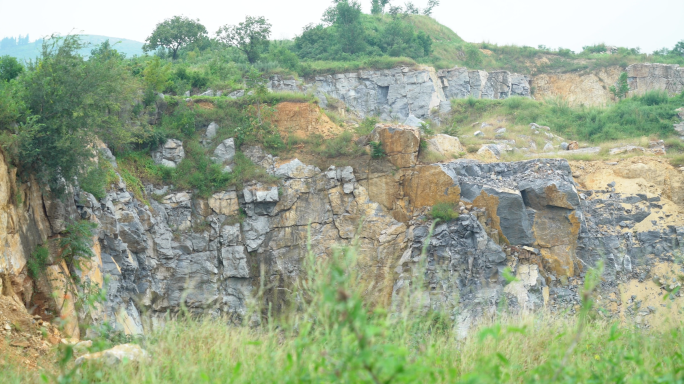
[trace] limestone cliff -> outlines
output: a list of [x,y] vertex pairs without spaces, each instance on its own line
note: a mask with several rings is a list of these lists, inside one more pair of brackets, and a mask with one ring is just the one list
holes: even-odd
[[284,79],[280,76],[273,76],[268,83],[269,88],[276,91],[313,92],[319,99],[321,107],[327,107],[330,102],[329,98],[338,100],[361,117],[377,115],[383,120],[406,120],[410,114],[420,118],[428,118],[433,111],[444,112],[451,110],[449,99],[470,97],[489,99],[502,99],[512,96],[530,96],[529,77],[504,71],[490,72],[460,68],[436,71],[430,67],[423,67],[416,69],[403,67],[386,70],[362,70],[357,72],[320,76],[300,82],[292,78]]
[[[9,272],[13,289],[28,308],[36,307],[42,317],[60,318],[74,336],[79,336],[78,323],[110,321],[120,332],[139,335],[185,307],[191,312],[227,316],[243,321],[251,303],[266,305],[276,311],[283,309],[291,297],[286,292],[302,274],[309,243],[313,257],[330,257],[337,246],[348,245],[358,237],[359,255],[358,267],[369,302],[387,307],[402,305],[408,286],[417,291],[422,309],[443,309],[458,319],[463,333],[477,319],[495,312],[504,302],[511,311],[573,311],[579,301],[578,288],[587,269],[602,261],[606,267],[600,292],[617,317],[627,314],[625,296],[634,282],[666,275],[661,271],[673,262],[684,239],[682,174],[657,158],[634,158],[611,165],[594,162],[569,163],[559,159],[540,159],[507,163],[484,163],[472,160],[455,160],[438,164],[422,164],[418,160],[420,133],[413,127],[378,124],[371,139],[381,141],[388,155],[383,159],[366,161],[367,166],[320,169],[297,160],[281,161],[255,147],[243,148],[244,154],[280,180],[274,184],[247,183],[242,190],[228,189],[203,200],[190,192],[147,186],[149,206],[133,197],[123,180],[112,186],[106,197],[100,200],[85,192],[76,190],[73,201],[63,202],[45,197],[34,183],[17,184],[13,171],[0,167],[3,225],[3,272]],[[26,260],[38,244],[50,244],[75,217],[98,223],[94,257],[81,276],[107,290],[105,306],[87,318],[75,312],[64,292],[65,276],[71,273],[62,262],[49,265],[46,280],[34,281],[27,276]],[[430,235],[429,209],[437,202],[460,204],[460,218],[437,225]],[[507,266],[519,279],[509,284],[502,276]]]
[[573,105],[601,106],[614,100],[609,87],[616,85],[621,72],[627,72],[631,96],[654,90],[661,90],[673,95],[684,91],[684,68],[674,65],[653,63],[639,63],[623,68],[615,66],[579,73],[551,73],[532,76],[501,71],[490,72],[457,68],[436,71],[430,67],[411,69],[406,67],[387,70],[369,70],[316,77],[301,81],[276,75],[270,78],[268,87],[275,91],[311,92],[319,98],[321,106],[325,107],[338,101],[361,117],[376,115],[385,121],[397,120],[403,122],[411,114],[419,118],[426,118],[451,110],[449,100],[470,97],[486,99],[503,99],[513,96],[533,97],[538,100],[549,98],[560,98]]

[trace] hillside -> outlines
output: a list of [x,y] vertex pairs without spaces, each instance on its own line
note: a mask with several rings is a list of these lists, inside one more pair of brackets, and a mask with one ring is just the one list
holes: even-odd
[[[109,40],[116,50],[130,57],[143,54],[142,49],[143,43],[132,40],[119,38],[95,35],[80,35],[83,42],[89,46],[78,53],[86,57],[90,55],[90,50],[107,40]],[[17,58],[22,61],[31,59],[34,60],[41,55],[42,40],[37,40],[28,44],[10,48],[0,49],[0,56],[9,55]]]
[[[583,53],[467,42],[429,17],[411,14],[365,15],[356,1],[337,0],[318,25],[309,25],[293,41],[273,40],[267,19],[246,16],[243,24],[225,28],[218,38],[206,35],[200,21],[178,16],[160,22],[147,40],[154,55],[122,55],[101,37],[67,36],[31,65],[22,65],[14,57],[0,56],[0,369],[3,382],[92,383],[419,383],[683,383],[684,239],[684,71],[676,54],[649,56],[627,48],[587,47]],[[181,46],[168,41],[181,35]]]

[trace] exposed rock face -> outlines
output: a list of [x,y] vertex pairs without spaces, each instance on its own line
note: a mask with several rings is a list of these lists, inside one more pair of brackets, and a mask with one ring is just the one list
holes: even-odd
[[344,130],[331,121],[320,109],[317,105],[309,103],[282,102],[277,105],[273,118],[273,123],[277,126],[279,134],[284,138],[288,137],[292,135],[301,138],[306,138],[313,134],[320,134],[326,139],[335,137],[344,131]]
[[627,67],[628,81],[631,95],[642,94],[649,91],[656,90],[666,91],[671,96],[681,93],[684,89],[684,69],[675,64],[641,63],[633,64]]
[[[413,127],[379,125],[374,132],[389,157],[371,161],[366,169],[344,167],[321,170],[296,159],[282,162],[256,147],[244,148],[245,154],[280,179],[274,183],[247,182],[242,188],[220,191],[205,200],[188,191],[174,191],[146,205],[133,198],[123,182],[99,201],[87,193],[76,191],[74,203],[60,209],[32,211],[33,206],[48,207],[41,194],[24,185],[20,187],[29,206],[22,212],[9,199],[14,193],[9,171],[0,172],[0,192],[7,191],[0,213],[20,224],[19,231],[5,227],[6,254],[17,253],[1,266],[11,271],[18,296],[29,303],[35,295],[27,286],[48,294],[60,290],[59,282],[26,283],[26,257],[36,245],[54,235],[55,223],[68,222],[69,211],[99,223],[94,259],[81,274],[97,284],[107,281],[107,300],[102,310],[85,319],[69,316],[79,322],[111,321],[120,332],[137,335],[160,324],[167,313],[177,313],[183,304],[194,313],[229,316],[243,321],[258,286],[270,287],[261,297],[275,310],[286,308],[288,286],[304,274],[303,263],[310,249],[314,257],[333,256],[337,245],[347,245],[358,236],[359,250],[358,267],[366,297],[374,304],[399,306],[415,295],[421,308],[452,310],[464,332],[472,321],[497,309],[504,299],[514,310],[531,311],[544,307],[572,311],[578,300],[577,287],[587,269],[602,260],[606,265],[606,282],[601,288],[602,295],[617,294],[618,282],[647,275],[653,263],[671,260],[684,238],[683,192],[684,176],[659,160],[623,160],[618,168],[599,162],[570,165],[566,160],[548,159],[486,164],[471,160],[459,160],[425,166],[416,162],[420,136]],[[437,224],[431,237],[427,215],[433,205],[442,202],[461,204],[459,219]],[[520,280],[508,285],[501,272],[508,266]],[[56,262],[49,268],[55,276],[66,267]],[[70,310],[67,302],[49,304]],[[421,253],[429,236],[426,253]]]
[[610,87],[616,84],[622,72],[627,72],[630,91],[629,95],[637,95],[654,90],[660,90],[668,92],[671,96],[680,93],[684,90],[684,69],[675,64],[643,63],[629,65],[626,69],[616,66],[598,69],[589,73],[579,74],[574,73],[554,74],[543,74],[535,76],[530,84],[535,89],[534,98],[541,100],[547,98],[559,97],[574,105],[604,105],[614,100],[613,96],[610,91]]
[[549,98],[562,98],[572,105],[586,105],[597,106],[604,105],[612,101],[613,97],[609,90],[610,86],[613,86],[617,82],[620,74],[625,70],[617,66],[603,68],[590,73],[582,74],[573,73],[555,74],[543,74],[535,76],[531,82],[531,86],[535,88],[534,95],[535,99],[542,100]]
[[357,72],[322,76],[298,85],[294,79],[285,80],[279,76],[272,77],[268,85],[270,89],[284,91],[294,91],[311,90],[319,97],[321,106],[327,107],[329,97],[340,100],[349,108],[362,117],[378,115],[384,120],[394,120],[405,121],[411,114],[418,119],[428,118],[434,109],[444,113],[450,109],[449,99],[471,96],[478,98],[501,99],[513,96],[530,96],[529,78],[523,75],[512,74],[507,71],[497,71],[490,73],[483,71],[469,71],[464,68],[436,71],[428,66],[416,70],[403,67],[386,70],[372,71],[362,70]]
[[168,139],[166,143],[158,148],[156,151],[152,152],[152,157],[156,163],[162,165],[173,168],[177,166],[182,160],[186,156],[183,148],[183,144],[180,140],[172,139]]

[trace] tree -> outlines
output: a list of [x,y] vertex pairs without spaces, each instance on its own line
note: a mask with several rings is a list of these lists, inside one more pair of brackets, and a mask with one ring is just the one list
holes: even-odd
[[410,1],[405,4],[405,13],[408,14],[419,14],[420,12],[419,8],[415,6],[412,2],[411,3]]
[[359,2],[355,0],[334,0],[335,4],[326,10],[323,20],[334,26],[336,33],[336,39],[342,51],[351,55],[360,53],[364,50],[365,42],[365,32],[361,20],[361,6]]
[[246,20],[236,25],[226,25],[220,28],[217,32],[217,39],[228,45],[236,48],[245,53],[249,62],[253,64],[260,58],[262,51],[268,47],[271,30],[271,24],[263,17],[257,17],[247,16]]
[[4,81],[8,81],[13,79],[17,77],[23,72],[24,68],[18,61],[15,57],[12,57],[8,55],[0,57],[0,82]]
[[389,0],[371,0],[371,13],[374,15],[380,15],[384,13],[384,11],[385,7],[389,4]]
[[610,86],[610,91],[616,99],[620,100],[625,98],[630,89],[628,83],[628,76],[626,72],[622,72],[615,86]]
[[35,174],[40,184],[49,186],[52,191],[58,194],[68,185],[73,184],[76,177],[84,176],[91,164],[97,136],[114,148],[132,141],[133,132],[127,123],[130,119],[128,110],[136,94],[136,88],[127,68],[118,55],[109,54],[92,57],[87,61],[77,53],[84,47],[78,36],[71,35],[64,37],[53,37],[43,42],[42,53],[37,63],[28,63],[26,74],[19,78],[18,95],[23,105],[23,111],[19,126],[14,131],[14,142],[4,148],[12,155],[14,164],[28,174]]
[[678,42],[670,52],[671,54],[678,55],[684,57],[684,40],[682,40]]
[[146,44],[142,47],[145,52],[153,51],[161,47],[168,49],[172,52],[173,59],[177,59],[178,50],[207,36],[207,30],[198,20],[194,20],[181,16],[175,16],[158,24],[152,34],[146,40]]
[[435,7],[439,6],[440,2],[439,0],[428,0],[428,2],[426,8],[423,9],[423,14],[427,16],[431,16],[432,12]]

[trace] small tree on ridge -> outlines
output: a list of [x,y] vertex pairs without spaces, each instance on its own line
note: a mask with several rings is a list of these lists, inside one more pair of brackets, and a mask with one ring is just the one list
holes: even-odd
[[234,47],[245,53],[249,62],[253,64],[259,60],[262,51],[269,45],[269,40],[271,32],[271,25],[263,16],[257,17],[247,16],[246,20],[236,25],[226,25],[220,28],[217,32],[217,39],[226,44]]
[[193,20],[183,16],[175,16],[158,24],[152,34],[146,40],[146,44],[142,47],[145,52],[153,51],[161,47],[168,49],[172,52],[173,59],[177,59],[177,54],[179,49],[199,40],[207,35],[207,29],[197,20]]

